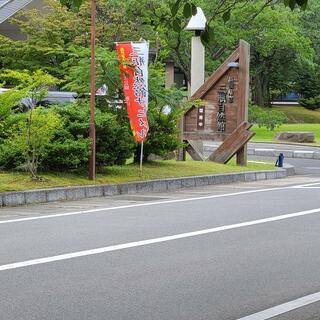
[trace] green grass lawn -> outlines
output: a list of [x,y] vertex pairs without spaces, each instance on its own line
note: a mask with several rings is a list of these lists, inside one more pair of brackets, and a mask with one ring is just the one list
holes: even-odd
[[[209,162],[198,162],[189,160],[185,162],[177,162],[173,160],[167,161],[156,161],[145,164],[143,169],[143,173],[140,177],[139,167],[135,165],[116,166],[105,168],[97,174],[96,184],[120,183],[133,181],[157,179],[173,177],[177,177],[223,173],[257,170],[268,170],[274,168],[273,164],[249,163],[247,167],[237,167],[233,161],[226,165]],[[27,173],[15,172],[0,172],[0,192],[13,191],[19,191],[23,190],[55,187],[85,185],[91,185],[94,183],[86,178],[86,174],[64,173],[44,173],[39,175],[43,178],[43,181],[32,181]]]
[[258,126],[254,126],[252,130],[257,133],[256,134],[252,139],[251,141],[255,142],[272,142],[277,133],[280,132],[289,131],[294,132],[312,132],[315,134],[316,138],[316,142],[315,144],[320,144],[320,124],[309,124],[303,123],[305,124],[285,124],[278,128],[273,131],[270,131],[264,128],[259,128]]
[[320,124],[320,109],[314,111],[310,110],[307,109],[301,106],[276,106],[278,107],[273,107],[274,110],[284,112],[288,119],[288,123],[307,123],[309,124],[316,123]]

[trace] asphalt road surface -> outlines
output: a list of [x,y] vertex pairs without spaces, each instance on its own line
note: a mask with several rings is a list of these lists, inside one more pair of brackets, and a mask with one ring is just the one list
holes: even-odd
[[177,319],[204,320],[259,320],[263,319],[284,320],[320,320],[320,176],[298,176],[286,179],[189,189],[169,193],[123,196],[46,204],[26,207],[0,209],[0,320],[40,320],[51,319],[80,320],[85,319],[96,320],[173,320]]

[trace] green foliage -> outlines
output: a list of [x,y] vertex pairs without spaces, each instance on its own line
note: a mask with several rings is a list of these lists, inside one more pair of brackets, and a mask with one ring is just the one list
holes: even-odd
[[125,164],[126,160],[132,156],[136,144],[132,137],[132,135],[129,127],[129,123],[126,113],[125,115],[120,111],[116,112],[119,114],[111,113],[107,104],[102,108],[97,110],[96,115],[96,130],[97,140],[96,151],[97,153],[96,158],[97,164],[101,166],[110,165],[118,165]]
[[22,98],[26,97],[27,92],[23,89],[19,90],[15,89],[11,89],[5,92],[1,93],[0,94],[0,123],[8,117],[11,113],[14,106],[19,105]]
[[[221,17],[224,22],[225,23],[229,21],[231,17],[231,13],[236,6],[241,6],[245,8],[249,5],[256,2],[255,1],[239,0],[232,1],[226,0],[221,1],[213,2],[214,9],[210,11],[210,15],[206,24],[205,30],[202,31],[201,35],[201,39],[204,44],[209,44],[210,41],[212,41],[212,32],[213,30],[210,24],[211,21]],[[175,32],[179,33],[183,30],[182,23],[180,18],[182,12],[185,18],[188,19],[192,16],[196,14],[196,9],[193,1],[189,0],[182,1],[180,0],[176,0],[171,3],[170,7],[170,11],[165,13],[160,20],[164,22],[166,25],[170,25]],[[292,11],[296,8],[300,8],[303,10],[307,9],[308,0],[283,0],[283,4],[287,7],[289,7]],[[262,9],[270,5],[274,5],[274,1],[264,0],[262,3]]]
[[35,110],[38,101],[42,100],[46,96],[49,86],[53,85],[57,83],[57,79],[46,73],[40,70],[33,72],[26,71],[4,70],[0,75],[3,80],[10,81],[11,84],[15,85],[14,89],[8,91],[0,100],[4,101],[0,110],[5,111],[4,115],[8,116],[13,106],[22,98],[29,98],[29,111],[19,117],[12,116],[17,122],[13,123],[10,129],[8,130],[6,139],[2,148],[3,154],[1,159],[2,165],[8,165],[8,160],[15,155],[21,155],[25,162],[28,170],[33,178],[37,180],[37,170],[46,153],[46,145],[51,141],[55,130],[60,126],[59,118],[54,113],[39,108]]
[[38,167],[46,154],[47,150],[47,146],[51,141],[54,136],[54,134],[61,124],[59,116],[55,114],[52,110],[47,110],[40,108],[33,110],[31,109],[25,116],[25,118],[18,122],[12,129],[11,134],[6,141],[6,146],[11,149],[10,155],[12,154],[12,150],[15,150],[22,155],[26,163],[27,168],[33,178],[38,178],[37,173]]
[[[164,83],[164,69],[162,64],[155,64],[149,66],[149,102],[148,117],[150,130],[147,139],[144,144],[144,160],[146,160],[150,154],[155,154],[160,156],[164,156],[181,146],[181,142],[178,135],[179,131],[177,127],[178,122],[186,108],[190,107],[190,102],[183,102],[184,98],[183,91],[179,90],[174,87],[169,88],[165,88]],[[138,161],[140,154],[140,149],[138,145],[135,155],[135,160]]]
[[286,120],[287,119],[284,113],[279,111],[271,110],[264,110],[267,108],[264,108],[264,109],[254,105],[250,105],[249,108],[249,121],[252,123],[256,124],[260,127],[265,127],[267,130],[272,131],[281,126]]
[[[29,98],[31,103],[30,107],[34,108],[39,101],[40,101],[47,95],[49,87],[58,83],[59,82],[57,79],[41,70],[37,70],[32,72],[26,70],[22,71],[10,70],[5,70],[0,73],[1,79],[6,81],[15,86],[14,91],[13,90],[11,98],[15,96],[21,98]],[[17,103],[14,100],[10,102]]]
[[[74,48],[70,49],[69,59],[64,62],[63,65],[67,70],[65,78],[66,82],[64,89],[74,91],[80,93],[86,93],[90,92],[90,49],[79,47],[81,48]],[[112,52],[106,48],[96,47],[96,88],[99,88],[106,84],[108,88],[108,95],[113,98],[121,85],[119,67],[119,61],[117,57],[116,52]]]
[[[87,165],[89,152],[89,106],[86,100],[71,104],[56,106],[52,108],[62,119],[63,125],[55,133],[53,141],[47,147],[47,154],[42,164],[47,168],[54,169],[80,168]],[[135,144],[130,134],[127,118],[124,122],[119,115],[120,111],[115,111],[109,108],[103,101],[100,106],[96,109],[96,129],[97,143],[96,147],[97,157],[97,164],[101,166],[105,165],[124,164],[126,160],[132,156],[133,150]]]
[[83,0],[60,0],[61,4],[66,6],[71,9],[79,9],[79,8],[82,4],[85,1]]
[[303,64],[298,70],[300,72],[298,72],[294,86],[295,91],[300,94],[305,98],[308,99],[314,97],[318,95],[320,91],[320,74],[318,70],[319,66],[315,65],[311,66],[307,64]]
[[89,116],[87,108],[85,108],[76,104],[68,104],[66,105],[60,105],[52,107],[55,113],[58,114],[61,120],[62,124],[55,133],[51,143],[47,147],[47,153],[43,160],[43,166],[49,169],[59,169],[78,168],[83,166],[87,163],[89,151],[88,126],[88,122]]
[[320,109],[320,95],[317,96],[313,98],[305,99],[300,99],[299,102],[303,107],[309,110],[315,110]]

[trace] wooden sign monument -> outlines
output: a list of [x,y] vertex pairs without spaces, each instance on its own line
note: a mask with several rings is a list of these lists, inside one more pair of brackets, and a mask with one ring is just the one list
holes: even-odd
[[200,99],[206,101],[205,106],[193,107],[186,112],[184,116],[183,127],[183,139],[187,144],[186,151],[191,155],[194,160],[203,160],[203,156],[196,147],[198,142],[206,140],[218,141],[223,143],[209,156],[209,160],[222,163],[226,163],[235,155],[237,155],[237,165],[246,165],[247,161],[247,154],[246,145],[255,133],[249,131],[251,126],[248,122],[249,78],[250,48],[247,42],[241,40],[239,46],[229,57],[205,82],[191,97],[192,100]]

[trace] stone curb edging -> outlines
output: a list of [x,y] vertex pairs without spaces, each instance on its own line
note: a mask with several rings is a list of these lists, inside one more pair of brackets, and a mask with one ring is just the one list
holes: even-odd
[[216,175],[197,176],[178,178],[125,183],[121,184],[96,185],[75,187],[43,189],[12,192],[0,193],[0,207],[52,202],[66,200],[77,200],[87,198],[119,195],[124,194],[133,194],[151,192],[162,192],[171,191],[184,188],[220,184],[224,184],[238,182],[245,182],[262,180],[283,178],[295,174],[294,167],[288,166],[287,168],[274,170],[258,171],[252,171],[237,173],[215,174]]
[[320,160],[320,152],[316,151],[300,150],[291,150],[271,149],[248,149],[248,155],[264,156],[271,157],[278,157],[280,153],[284,153],[283,154],[286,158],[290,158],[309,159]]
[[[320,151],[297,150],[291,150],[283,149],[285,150],[277,149],[258,148],[252,149],[254,148],[248,148],[248,155],[262,156],[271,157],[278,157],[280,153],[284,153],[283,154],[286,158],[290,158],[309,159],[320,160]],[[204,152],[212,152],[216,149],[211,147],[205,146],[204,150],[206,151]]]

